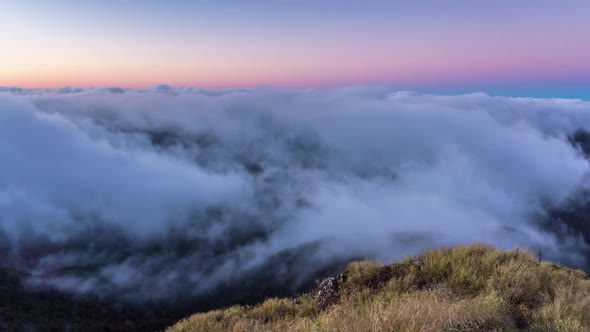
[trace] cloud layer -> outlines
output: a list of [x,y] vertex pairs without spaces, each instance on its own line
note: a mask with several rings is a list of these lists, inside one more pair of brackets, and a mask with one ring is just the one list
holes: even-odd
[[561,238],[543,224],[549,209],[557,209],[587,189],[589,165],[582,152],[570,139],[577,132],[590,130],[590,103],[577,100],[504,98],[485,95],[439,96],[390,91],[380,87],[359,87],[325,90],[205,90],[176,88],[163,85],[150,90],[100,89],[21,90],[4,88],[0,94],[0,263],[35,272],[30,283],[49,285],[71,292],[108,295],[128,299],[168,299],[183,295],[197,296],[243,282],[243,278],[264,271],[271,279],[296,284],[332,264],[360,256],[390,261],[430,247],[482,241],[503,247],[527,246],[543,250],[544,256],[584,267],[588,251],[583,237],[574,231]]

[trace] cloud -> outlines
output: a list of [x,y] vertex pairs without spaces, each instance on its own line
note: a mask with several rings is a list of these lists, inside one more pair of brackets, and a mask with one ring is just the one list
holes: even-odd
[[392,91],[383,87],[360,87],[324,90],[253,89],[249,90],[205,90],[159,86],[151,90],[105,89],[0,92],[0,234],[3,263],[35,272],[31,283],[51,285],[70,292],[103,294],[128,299],[171,299],[179,295],[198,296],[238,284],[262,271],[279,283],[304,282],[307,277],[332,265],[359,256],[391,261],[430,247],[482,241],[503,247],[526,246],[542,249],[545,256],[580,266],[586,265],[587,245],[581,235],[570,231],[565,240],[543,224],[549,210],[559,208],[587,189],[588,162],[569,138],[581,130],[590,130],[590,103],[577,100],[502,98],[480,94],[441,96]]

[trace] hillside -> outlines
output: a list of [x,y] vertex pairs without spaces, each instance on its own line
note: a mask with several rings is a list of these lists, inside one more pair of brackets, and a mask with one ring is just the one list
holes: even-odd
[[590,280],[585,273],[549,263],[538,261],[537,257],[526,250],[502,251],[483,245],[470,246],[429,251],[420,256],[406,259],[402,262],[386,266],[371,261],[353,262],[337,277],[324,279],[315,291],[296,298],[270,299],[256,306],[235,306],[225,309],[196,314],[179,322],[166,331],[172,332],[189,331],[590,331]]
[[151,331],[164,328],[176,316],[169,311],[162,310],[152,307],[147,310],[141,307],[126,306],[120,307],[113,305],[107,301],[89,297],[76,297],[49,289],[37,289],[23,286],[23,280],[28,274],[24,272],[0,267],[0,331],[102,331]]

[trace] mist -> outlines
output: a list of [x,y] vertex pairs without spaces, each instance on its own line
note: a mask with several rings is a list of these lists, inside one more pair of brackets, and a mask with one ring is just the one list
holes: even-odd
[[581,144],[571,138],[590,130],[590,103],[579,100],[493,97],[482,93],[453,96],[442,96],[394,91],[386,87],[292,90],[267,88],[224,90],[207,90],[161,86],[150,89],[72,89],[46,90],[0,89],[0,264],[32,272],[29,285],[48,287],[75,294],[91,294],[136,301],[210,295],[223,287],[238,287],[261,273],[281,287],[295,288],[329,267],[360,257],[390,262],[432,247],[484,242],[503,248],[527,247],[542,251],[544,258],[586,268],[590,254],[583,226],[552,217],[554,212],[585,202],[590,168]]

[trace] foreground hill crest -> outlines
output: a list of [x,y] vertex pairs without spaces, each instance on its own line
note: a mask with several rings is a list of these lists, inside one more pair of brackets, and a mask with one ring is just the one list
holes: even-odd
[[168,332],[187,331],[590,331],[590,280],[585,273],[539,260],[526,250],[502,251],[483,245],[476,245],[428,251],[420,256],[405,259],[403,262],[385,266],[375,262],[365,261],[352,263],[338,277],[324,280],[316,290],[293,299],[269,299],[257,306],[238,306],[194,315],[169,328]]

